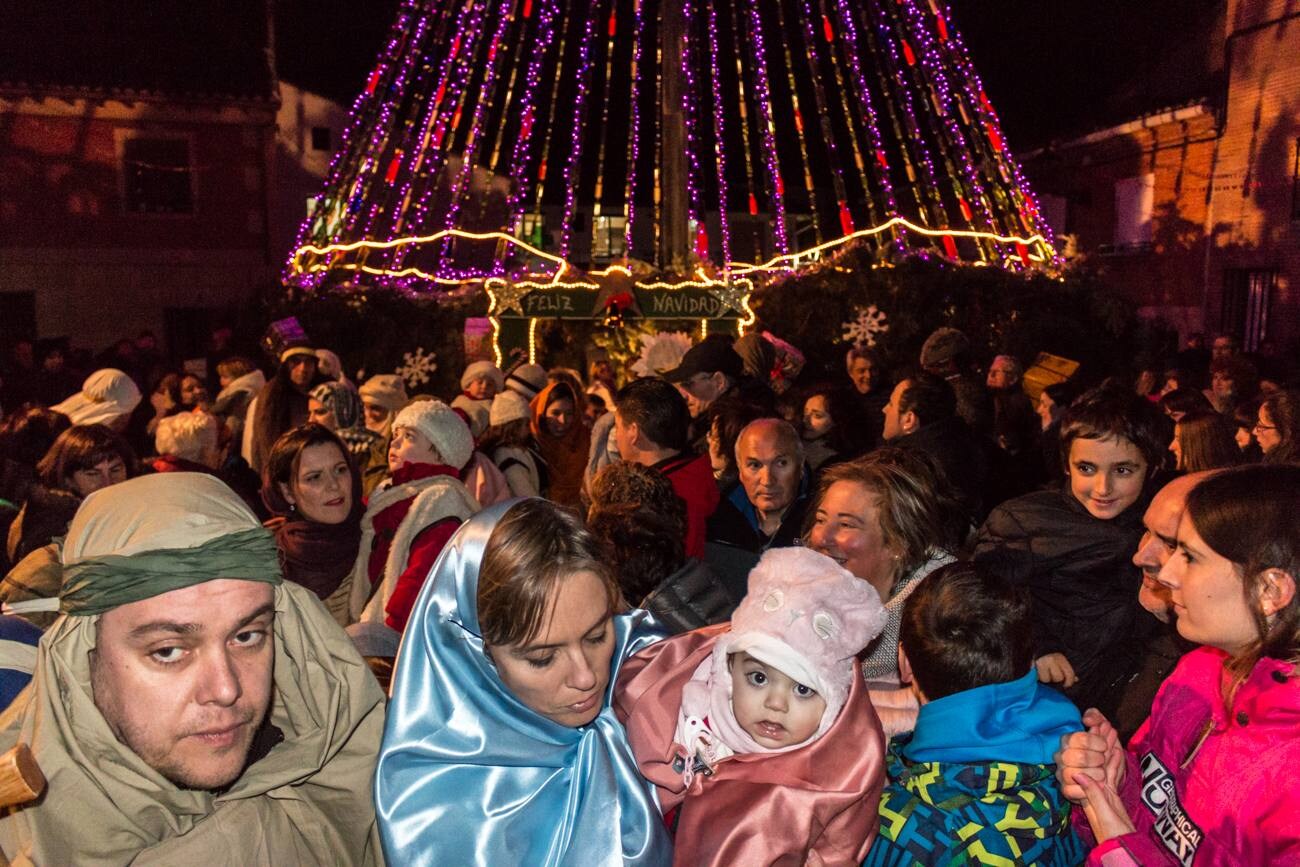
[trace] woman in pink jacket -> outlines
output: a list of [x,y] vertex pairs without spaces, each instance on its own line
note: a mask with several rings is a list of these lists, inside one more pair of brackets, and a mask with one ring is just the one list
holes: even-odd
[[1111,725],[1093,709],[1083,719],[1089,730],[1064,737],[1056,760],[1064,794],[1080,805],[1075,818],[1086,818],[1097,843],[1087,862],[1092,865],[1300,865],[1300,699],[1300,602],[1295,591],[1300,561],[1300,465],[1243,467],[1213,476],[1192,489],[1177,532],[1176,548],[1158,576],[1168,590],[1180,635],[1203,646],[1185,656],[1157,694],[1150,717],[1124,751]]

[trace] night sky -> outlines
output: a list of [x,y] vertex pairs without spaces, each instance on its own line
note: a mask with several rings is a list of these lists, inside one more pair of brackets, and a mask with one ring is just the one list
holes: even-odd
[[[1180,104],[1213,91],[1215,66],[1212,33],[1221,33],[1220,0],[981,0],[952,0],[950,5],[1013,146],[1022,149],[1126,120],[1143,112]],[[276,7],[277,63],[281,77],[350,105],[362,87],[397,7],[397,0],[278,0]]]

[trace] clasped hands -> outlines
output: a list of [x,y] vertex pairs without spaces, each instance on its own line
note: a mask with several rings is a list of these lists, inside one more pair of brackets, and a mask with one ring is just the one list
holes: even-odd
[[1119,794],[1126,775],[1125,751],[1114,728],[1100,711],[1093,708],[1084,713],[1082,720],[1087,730],[1063,736],[1060,748],[1055,755],[1056,775],[1066,798],[1082,807],[1098,844],[1110,839],[1136,830]]

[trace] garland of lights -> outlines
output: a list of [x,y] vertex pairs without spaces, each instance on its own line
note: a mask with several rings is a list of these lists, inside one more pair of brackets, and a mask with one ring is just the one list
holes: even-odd
[[[721,277],[784,273],[808,267],[853,240],[869,243],[880,265],[893,254],[923,255],[1015,269],[1055,267],[1050,232],[1011,152],[967,49],[943,0],[778,0],[775,5],[733,0],[402,0],[386,43],[353,109],[314,212],[302,225],[284,278],[306,291],[364,280],[416,293],[496,279],[527,280],[532,262],[560,283],[604,254],[596,218],[622,213],[625,250],[662,269],[680,256]],[[663,94],[680,91],[685,128],[685,175],[664,170]],[[695,232],[682,252],[663,249],[665,202],[683,193]],[[742,253],[732,235],[732,200],[753,217],[767,216],[768,239]],[[681,66],[665,71],[665,9],[682,20]],[[613,129],[614,103],[630,97],[628,121]],[[788,231],[810,223],[815,244]],[[787,198],[784,180],[803,176],[798,192]],[[531,244],[512,236],[525,224],[536,233]]]
[[[801,166],[805,189],[809,204],[816,239],[819,243],[826,239],[821,222],[820,210],[817,206],[817,195],[816,188],[812,175],[811,162],[808,151],[808,141],[804,133],[804,119],[795,76],[790,40],[781,40],[795,124],[800,146]],[[779,2],[775,4],[777,16],[777,28],[779,32],[788,32],[783,3]],[[833,178],[838,171],[838,166],[832,164],[832,172]],[[821,114],[821,108],[819,104],[817,113]]]
[[644,42],[643,35],[644,21],[642,0],[634,0],[634,22],[632,68],[631,73],[632,87],[629,117],[628,165],[624,201],[625,231],[624,248],[628,256],[633,256],[637,190],[635,167],[640,159],[640,138],[641,126],[640,97],[645,64],[642,57]]

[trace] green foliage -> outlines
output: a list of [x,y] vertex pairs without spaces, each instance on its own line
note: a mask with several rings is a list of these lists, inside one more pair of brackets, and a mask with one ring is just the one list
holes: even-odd
[[889,331],[878,336],[876,347],[892,367],[916,364],[924,340],[936,327],[949,326],[961,329],[972,341],[976,360],[985,362],[999,352],[1009,352],[1030,363],[1041,350],[1080,361],[1089,380],[1124,370],[1142,339],[1130,306],[1092,275],[1079,273],[1056,279],[1041,275],[1022,275],[991,267],[956,266],[931,260],[911,259],[892,267],[874,268],[868,251],[850,250],[819,268],[785,277],[762,288],[751,305],[759,316],[759,326],[792,343],[806,354],[812,377],[841,371],[848,343],[843,340],[843,324],[855,318],[857,309],[874,305],[888,316]]

